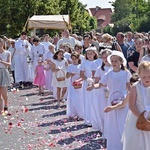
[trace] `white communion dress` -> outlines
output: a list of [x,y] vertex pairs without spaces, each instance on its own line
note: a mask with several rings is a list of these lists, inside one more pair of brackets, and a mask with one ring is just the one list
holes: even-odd
[[84,71],[84,74],[87,79],[83,81],[83,85],[82,92],[84,104],[84,123],[88,125],[91,125],[91,104],[94,103],[93,96],[94,91],[93,90],[91,91],[87,91],[87,87],[89,86],[88,79],[91,79],[92,81],[92,71],[96,71],[96,67],[97,67],[94,61],[85,60],[81,65],[81,71]]
[[[127,116],[124,132],[122,138],[123,146],[123,150],[150,150],[150,131],[143,131],[136,128],[136,123],[138,118],[130,111],[129,112]],[[143,94],[142,89],[143,89],[145,93],[146,105],[149,106],[150,106],[150,87],[145,87],[142,85],[141,85],[140,81],[139,81],[135,83],[136,91],[137,91],[137,95],[136,106],[139,112],[142,113],[145,109],[144,103],[143,100]]]
[[[104,112],[104,108],[106,108],[108,101],[107,103],[108,99],[108,96],[106,99],[105,92],[105,91],[109,89],[106,87],[102,87],[98,89],[94,89],[93,92],[94,92],[93,99],[93,103],[91,105],[91,112],[92,124],[92,128],[96,130],[100,130],[103,134],[104,137],[104,118],[105,114]],[[100,79],[102,78],[105,73],[113,69],[112,68],[112,67],[105,66],[104,69],[106,70],[102,70],[101,67],[98,67],[95,74],[95,77],[100,77]]]
[[[124,127],[125,122],[128,111],[128,107],[126,104],[126,106],[120,109],[117,109],[107,113],[106,112],[105,128],[107,128],[107,132],[105,132],[105,133],[107,140],[107,150],[122,150],[122,146],[121,138],[123,133]],[[109,90],[108,106],[112,105],[111,104],[111,102],[112,94],[118,91],[119,92],[125,97],[127,93],[126,84],[129,83],[130,77],[131,77],[131,73],[129,71],[121,70],[119,72],[115,72],[112,70],[108,72],[107,72],[102,78],[100,82],[104,85],[107,85]]]
[[72,73],[77,73],[72,77],[71,77],[70,81],[71,81],[68,87],[67,105],[67,116],[71,116],[72,117],[77,116],[81,118],[85,117],[84,116],[84,106],[82,94],[82,88],[76,89],[74,88],[72,84],[74,81],[79,79],[80,77],[80,66],[82,65],[78,64],[80,65],[75,65],[71,64],[69,67],[68,65],[67,72]]
[[58,81],[57,78],[61,77],[65,77],[66,76],[66,64],[65,66],[66,60],[64,59],[60,61],[56,60],[53,60],[54,64],[55,62],[56,68],[57,70],[59,67],[60,70],[56,72],[53,72],[52,85],[54,87],[61,87],[59,88],[67,87],[67,84],[66,77],[65,80],[61,81]]
[[[50,69],[45,71],[46,81],[46,83],[45,88],[49,90],[50,91],[52,91],[53,87],[52,89],[52,72],[51,67]],[[53,53],[52,53],[49,51],[45,53],[45,55],[44,59],[47,60],[51,60],[52,62],[53,58]],[[48,68],[52,66],[50,64],[46,64],[46,68]]]

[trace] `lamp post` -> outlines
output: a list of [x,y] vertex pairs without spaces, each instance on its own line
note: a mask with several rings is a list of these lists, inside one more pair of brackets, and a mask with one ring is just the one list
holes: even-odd
[[95,16],[98,10],[101,9],[99,6],[96,6],[95,13],[92,15]]
[[110,2],[111,6],[114,2],[112,1],[108,1],[109,4]]
[[95,16],[99,9],[101,9],[101,7],[97,6],[96,5],[95,13],[94,11],[93,17],[95,17],[97,22],[97,27],[98,25],[98,21],[96,17]]
[[114,10],[114,5],[112,5],[116,2],[113,0],[112,1],[108,1],[108,3],[110,3],[112,7],[111,9]]

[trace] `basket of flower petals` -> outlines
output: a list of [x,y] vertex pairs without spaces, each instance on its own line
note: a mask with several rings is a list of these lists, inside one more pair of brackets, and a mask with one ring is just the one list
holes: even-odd
[[82,88],[82,82],[73,82],[72,84],[75,90],[76,89]]

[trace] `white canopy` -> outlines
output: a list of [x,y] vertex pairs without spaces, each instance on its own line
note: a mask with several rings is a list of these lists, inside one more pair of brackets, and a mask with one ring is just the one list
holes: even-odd
[[28,28],[31,29],[36,28],[39,29],[37,28],[41,29],[39,28],[50,29],[65,29],[70,28],[70,24],[69,15],[35,15],[31,17],[28,21]]

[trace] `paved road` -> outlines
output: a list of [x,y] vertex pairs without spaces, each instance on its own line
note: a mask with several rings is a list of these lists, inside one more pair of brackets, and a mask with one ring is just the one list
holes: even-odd
[[66,105],[64,104],[60,107],[62,108],[58,110],[55,99],[53,99],[52,95],[48,95],[48,93],[45,93],[45,96],[38,96],[37,93],[38,93],[37,88],[30,88],[32,89],[18,90],[9,90],[9,115],[0,115],[0,150],[96,150],[100,149],[105,146],[105,140],[101,137],[101,133],[85,126],[82,120],[78,120],[75,118],[67,118],[66,113]]

